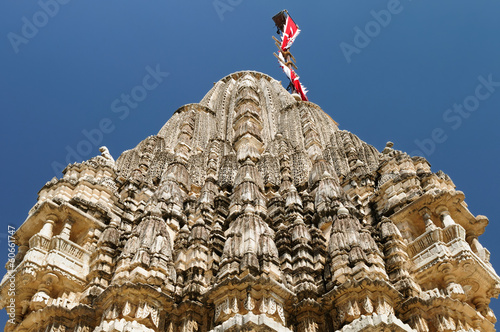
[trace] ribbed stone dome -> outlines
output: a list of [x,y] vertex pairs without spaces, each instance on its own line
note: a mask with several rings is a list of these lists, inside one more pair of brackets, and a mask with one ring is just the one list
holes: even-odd
[[[139,166],[140,160],[138,153],[148,145],[154,155],[151,161],[153,167],[148,170],[148,178],[152,181],[152,171],[157,176],[165,170],[168,163],[174,160],[176,154],[188,163],[195,173],[190,173],[190,177],[194,184],[200,186],[204,180],[203,169],[195,168],[206,168],[199,162],[207,159],[210,151],[217,153],[217,163],[227,164],[236,155],[238,142],[253,142],[245,145],[255,149],[256,158],[263,164],[277,162],[280,147],[288,149],[292,160],[294,185],[303,185],[308,178],[313,161],[319,157],[327,159],[342,178],[350,172],[352,167],[364,166],[366,172],[377,167],[379,153],[371,146],[366,144],[353,134],[338,130],[337,123],[316,104],[309,102],[297,101],[282,87],[281,83],[267,75],[252,71],[243,71],[229,75],[218,81],[199,103],[185,105],[178,109],[167,123],[162,127],[157,136],[151,136],[130,151],[126,151],[118,160],[118,168],[124,175],[128,175]],[[280,177],[279,168],[272,170],[277,174],[262,174],[271,185],[279,185]],[[246,135],[253,137],[250,141],[241,138]],[[247,116],[242,113],[248,111]]]
[[241,102],[254,102],[258,109],[259,125],[263,127],[259,131],[259,136],[264,145],[264,149],[269,148],[278,133],[290,140],[293,145],[305,150],[305,144],[300,115],[306,109],[309,116],[318,126],[318,138],[322,144],[326,145],[333,131],[337,129],[336,123],[316,105],[312,103],[299,103],[282,87],[280,82],[264,74],[247,71],[232,74],[218,81],[202,100],[199,104],[188,104],[177,110],[173,116],[160,131],[157,135],[174,144],[181,130],[180,124],[190,120],[194,126],[191,141],[193,149],[205,149],[210,140],[217,139],[226,142],[232,143],[236,134],[234,124],[237,109]]

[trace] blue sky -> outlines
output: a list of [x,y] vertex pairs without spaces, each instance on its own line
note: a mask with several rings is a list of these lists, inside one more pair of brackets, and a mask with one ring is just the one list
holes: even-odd
[[[442,170],[451,176],[458,189],[464,191],[471,213],[489,216],[490,223],[480,241],[491,251],[493,267],[500,268],[500,242],[495,239],[500,229],[498,217],[499,154],[500,54],[498,35],[500,3],[495,1],[431,0],[371,0],[318,2],[292,1],[206,0],[177,1],[59,0],[23,1],[7,0],[0,2],[0,108],[3,116],[0,140],[3,153],[1,197],[0,261],[7,260],[7,225],[20,226],[36,201],[38,190],[54,176],[61,177],[60,166],[99,154],[98,147],[105,144],[116,159],[123,150],[132,148],[145,138],[156,133],[178,107],[188,103],[199,102],[214,82],[232,72],[249,69],[263,72],[287,83],[272,53],[276,50],[271,36],[277,34],[271,17],[286,7],[302,30],[292,49],[302,82],[309,90],[308,99],[320,106],[344,128],[382,151],[387,141],[394,141],[396,149],[426,156],[435,171]],[[492,307],[500,315],[500,304],[494,300]],[[5,314],[3,310],[0,325],[4,324]]]

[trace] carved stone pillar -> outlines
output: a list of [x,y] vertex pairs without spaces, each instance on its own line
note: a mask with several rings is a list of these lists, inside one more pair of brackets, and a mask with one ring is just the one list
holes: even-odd
[[46,220],[45,223],[39,233],[41,235],[42,235],[47,238],[52,238],[53,234],[53,228],[56,221],[57,223],[58,219],[55,215],[48,215]]
[[471,249],[476,253],[477,253],[481,252],[484,248],[478,240],[478,236],[477,235],[473,233],[469,233],[468,235],[467,233],[467,242],[470,243]]
[[456,277],[451,271],[451,264],[448,263],[446,264],[441,265],[440,269],[443,274],[443,279],[446,285],[446,289],[448,293],[451,298],[460,300],[461,301],[465,300],[466,296],[462,287],[460,284],[456,283]]
[[430,211],[426,208],[423,209],[419,211],[419,212],[423,219],[425,224],[426,231],[429,231],[437,229],[437,227],[431,219],[430,214],[429,215]]
[[18,251],[16,256],[15,259],[15,265],[17,266],[23,260],[26,253],[29,249],[29,246],[25,244],[18,246]]
[[475,306],[477,311],[479,312],[487,319],[491,322],[494,323],[496,322],[496,318],[489,306],[490,301],[491,300],[485,297],[479,297],[479,296],[475,298],[472,301]]
[[65,223],[60,235],[62,239],[68,240],[70,239],[70,235],[73,222],[72,221],[68,219]]
[[436,214],[437,212],[440,216],[443,223],[444,228],[451,226],[456,224],[454,220],[452,218],[446,206],[439,206],[436,210]]
[[42,282],[39,286],[37,291],[31,299],[30,308],[35,311],[43,308],[48,305],[48,303],[51,298],[50,294],[54,283],[58,281],[59,278],[54,273],[48,273],[43,277]]

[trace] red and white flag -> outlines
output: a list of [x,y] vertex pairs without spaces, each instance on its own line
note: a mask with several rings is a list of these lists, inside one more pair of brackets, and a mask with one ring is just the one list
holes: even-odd
[[305,87],[300,83],[299,78],[295,73],[295,72],[292,71],[292,76],[294,76],[294,79],[292,79],[292,82],[296,91],[298,92],[301,97],[302,100],[304,101],[308,101],[308,99],[306,95],[307,91]]
[[288,49],[293,43],[300,32],[300,30],[293,20],[291,18],[288,14],[286,20],[285,26],[283,30],[283,34],[282,38],[281,49],[284,51]]
[[279,64],[282,69],[292,83],[296,92],[300,95],[302,100],[304,101],[308,101],[308,99],[306,95],[307,91],[305,87],[301,84],[299,80],[299,76],[293,70],[286,66],[286,63],[284,58],[282,54],[280,53],[278,54],[279,60]]
[[289,79],[292,80],[291,75],[292,77],[291,70],[291,69],[286,66],[286,62],[281,52],[279,52],[278,55],[279,60],[279,64],[282,69]]

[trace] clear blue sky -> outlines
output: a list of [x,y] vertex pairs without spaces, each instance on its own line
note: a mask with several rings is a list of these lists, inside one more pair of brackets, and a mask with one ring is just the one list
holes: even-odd
[[[271,36],[277,32],[270,17],[286,7],[302,30],[292,49],[303,84],[309,89],[309,99],[320,106],[344,128],[382,151],[387,141],[394,141],[396,149],[422,154],[431,162],[434,171],[442,170],[451,176],[458,189],[464,191],[471,213],[489,216],[490,223],[480,241],[491,251],[493,266],[500,270],[500,242],[496,238],[500,230],[498,200],[500,151],[498,146],[499,138],[500,72],[499,21],[500,3],[496,1],[432,0],[376,0],[306,2],[302,1],[198,0],[184,1],[60,0],[58,7],[48,5],[56,0],[26,1],[5,0],[0,3],[0,106],[2,117],[0,136],[3,158],[1,165],[1,195],[0,262],[7,259],[6,225],[20,226],[36,201],[38,190],[57,173],[58,165],[90,158],[98,153],[99,145],[106,145],[116,159],[123,150],[132,148],[149,135],[155,134],[178,107],[191,102],[199,102],[215,81],[232,72],[248,69],[264,72],[285,83],[285,77],[272,54],[276,50]],[[102,138],[94,136],[95,143],[81,143],[87,140],[84,132],[90,133],[104,125]],[[157,81],[142,82],[148,71],[161,71]],[[122,95],[135,93],[136,100],[122,101]],[[500,305],[495,300],[492,307],[500,316]],[[0,325],[6,321],[3,310]]]

